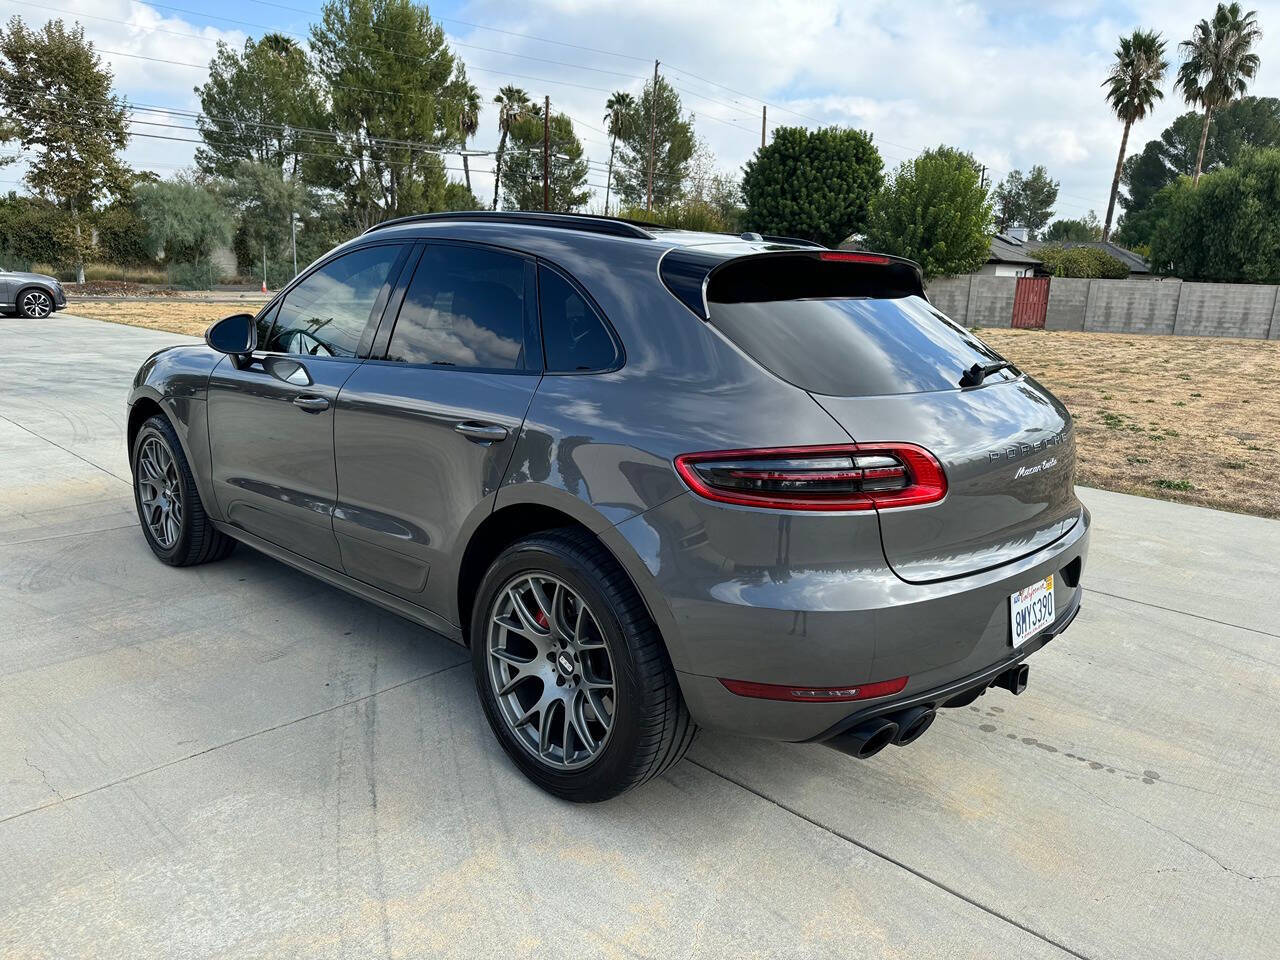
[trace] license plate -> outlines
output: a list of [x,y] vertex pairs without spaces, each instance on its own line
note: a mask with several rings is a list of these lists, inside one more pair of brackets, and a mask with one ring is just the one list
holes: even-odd
[[1010,615],[1012,630],[1012,643],[1014,647],[1019,646],[1055,619],[1054,596],[1054,579],[1051,575],[1024,588],[1010,596]]

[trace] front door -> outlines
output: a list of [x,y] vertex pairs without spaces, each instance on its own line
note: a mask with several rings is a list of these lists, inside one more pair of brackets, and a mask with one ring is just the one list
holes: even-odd
[[334,409],[343,386],[361,364],[407,248],[404,244],[378,244],[346,253],[325,263],[285,293],[283,299],[260,319],[260,348],[248,361],[226,356],[214,369],[208,387],[208,412],[214,492],[226,521],[294,553],[334,569],[342,568],[331,524],[337,493],[333,446]]
[[477,245],[429,241],[409,285],[399,312],[380,357],[367,362],[350,378],[339,397],[334,426],[339,498],[333,522],[347,574],[410,600],[446,618],[452,614],[451,577],[432,576],[433,567],[457,563],[465,535],[489,510],[506,470],[543,366],[537,335],[534,263],[516,254]]

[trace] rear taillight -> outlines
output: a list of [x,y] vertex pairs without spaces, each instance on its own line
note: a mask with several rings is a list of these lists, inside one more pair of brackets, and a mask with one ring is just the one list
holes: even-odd
[[937,459],[925,449],[904,442],[831,446],[809,446],[717,451],[679,455],[675,460],[676,470],[695,493],[714,501],[740,505],[804,511],[839,511],[881,509],[933,503],[946,496],[946,477]]
[[835,702],[870,699],[895,694],[903,690],[909,678],[904,676],[895,679],[845,687],[800,687],[720,678],[721,685],[736,695],[753,698],[801,702]]

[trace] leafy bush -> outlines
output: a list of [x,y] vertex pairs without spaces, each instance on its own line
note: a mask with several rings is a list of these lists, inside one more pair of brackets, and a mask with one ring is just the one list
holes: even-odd
[[1082,247],[1043,246],[1034,255],[1042,261],[1043,268],[1053,276],[1062,277],[1085,278],[1126,279],[1129,275],[1128,265],[1100,248]]
[[1257,283],[1280,283],[1280,225],[1275,214],[1280,207],[1280,149],[1244,150],[1237,165],[1205,173],[1196,188],[1187,177],[1162,189],[1151,203],[1160,216],[1150,236],[1151,261],[1155,270],[1187,280]]
[[76,258],[76,241],[74,224],[64,211],[48,201],[12,194],[0,199],[0,223],[4,223],[4,230],[0,234],[0,254],[11,264],[25,266],[38,262],[62,265],[74,263]]
[[117,203],[109,206],[100,213],[96,219],[98,255],[103,261],[123,266],[143,265],[153,261],[150,250],[147,225],[131,204]]
[[833,127],[811,131],[798,127],[777,127],[771,143],[758,151],[744,168],[742,191],[746,206],[744,225],[748,230],[815,241],[833,247],[851,235],[865,232],[869,205],[883,183],[882,160],[869,135],[863,131]]

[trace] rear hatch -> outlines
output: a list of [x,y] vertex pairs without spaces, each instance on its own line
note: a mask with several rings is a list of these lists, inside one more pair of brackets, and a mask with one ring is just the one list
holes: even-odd
[[1081,516],[1074,490],[1075,456],[1071,417],[1046,389],[1010,365],[980,339],[930,306],[920,288],[904,281],[903,261],[878,256],[815,252],[742,257],[712,269],[706,288],[706,307],[710,323],[766,369],[809,392],[857,443],[911,443],[927,449],[940,463],[947,479],[947,493],[940,502],[878,510],[885,557],[902,580],[924,583],[951,578],[998,566],[1034,552],[1066,534]]

